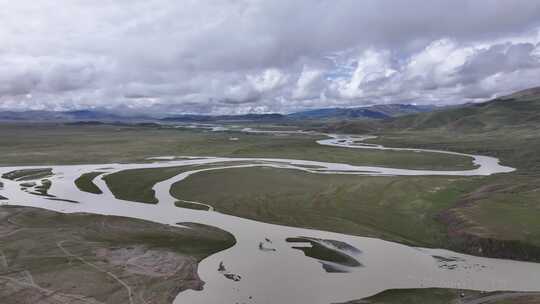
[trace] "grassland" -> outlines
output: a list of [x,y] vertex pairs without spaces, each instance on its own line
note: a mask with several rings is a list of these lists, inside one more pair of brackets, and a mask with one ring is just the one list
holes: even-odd
[[176,228],[144,221],[118,217],[83,214],[61,214],[36,208],[0,206],[0,298],[2,303],[32,304],[37,303],[53,304],[92,303],[170,303],[179,292],[186,289],[201,289],[203,284],[196,272],[198,262],[206,256],[234,245],[234,238],[228,233],[212,227],[194,224],[186,224],[198,229]]
[[444,246],[447,242],[444,226],[436,220],[437,214],[452,206],[457,199],[466,192],[463,185],[467,178],[429,177],[373,177],[342,175],[323,175],[306,173],[301,171],[262,167],[264,168],[238,168],[199,173],[173,185],[171,193],[179,199],[204,202],[213,206],[217,211],[262,221],[280,224],[326,230],[356,235],[377,237],[420,246]]
[[178,201],[174,203],[176,207],[192,209],[197,210],[203,210],[208,211],[209,209],[209,207],[205,205],[201,204],[191,203],[193,202],[182,201]]
[[22,181],[27,180],[31,180],[48,177],[52,174],[52,169],[20,169],[22,170],[17,170],[9,172],[2,174],[2,178],[13,180],[17,180]]
[[[212,165],[204,165],[200,166],[178,166],[158,168],[131,169],[118,172],[104,176],[103,178],[114,196],[118,199],[137,202],[154,204],[158,202],[155,196],[155,191],[152,189],[155,184],[173,177],[181,173],[197,169],[203,169],[213,167]],[[242,164],[242,162],[232,162],[227,165],[235,165]],[[217,163],[213,165],[218,166],[224,164]]]
[[95,194],[102,194],[102,192],[93,181],[96,177],[102,174],[104,172],[99,172],[95,171],[97,172],[91,172],[83,174],[78,178],[75,180],[75,184],[79,190]]
[[134,169],[122,171],[105,176],[104,179],[106,181],[107,185],[115,197],[123,200],[154,204],[158,202],[155,196],[155,191],[151,188],[157,183],[167,179],[186,171],[193,170],[193,167],[185,166],[183,167],[153,168],[147,169]]
[[[464,169],[472,167],[471,159],[465,157],[427,153],[363,150],[359,151],[318,145],[315,140],[323,137],[300,135],[279,136],[268,134],[255,134],[216,132],[156,127],[101,125],[59,125],[51,124],[43,125],[35,124],[25,125],[1,124],[0,141],[6,144],[0,145],[0,165],[33,165],[56,164],[107,163],[144,162],[147,157],[172,155],[250,157],[287,158],[334,162],[343,162],[361,165],[371,165],[423,169]],[[232,142],[231,137],[235,137],[239,139]]]
[[420,303],[439,304],[460,303],[458,301],[460,297],[460,291],[451,289],[440,289],[431,288],[427,289],[417,289],[409,290],[411,289],[399,290],[389,290],[369,298],[363,299],[362,301],[347,303],[348,304],[362,303],[377,304],[415,304]]
[[486,132],[503,128],[511,128],[516,126],[530,128],[536,128],[540,120],[540,95],[536,95],[538,96],[502,98],[483,103],[468,105],[451,109],[401,117],[391,122],[391,124],[394,128],[401,129],[405,128],[419,130],[430,130],[441,128],[464,133]]

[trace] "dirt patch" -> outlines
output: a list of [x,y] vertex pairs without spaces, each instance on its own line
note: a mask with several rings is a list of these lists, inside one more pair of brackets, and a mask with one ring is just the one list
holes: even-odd
[[187,228],[175,227],[121,217],[86,214],[63,214],[37,208],[2,206],[0,212],[0,302],[21,304],[50,303],[68,304],[74,303],[107,304],[125,303],[132,304],[171,303],[178,293],[188,289],[201,290],[204,284],[197,275],[197,262],[213,253],[234,245],[234,238],[228,232],[209,226],[192,224]]
[[154,277],[169,277],[181,272],[195,272],[197,267],[193,267],[197,262],[195,258],[188,256],[178,254],[168,251],[148,249],[143,246],[136,246],[128,248],[100,248],[96,250],[96,256],[100,259],[106,259],[112,265],[124,267],[127,272],[137,274]]

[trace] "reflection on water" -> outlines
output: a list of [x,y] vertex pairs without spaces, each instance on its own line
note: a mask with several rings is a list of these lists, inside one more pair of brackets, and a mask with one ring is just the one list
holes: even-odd
[[433,258],[437,261],[437,265],[440,269],[451,270],[474,270],[479,271],[487,267],[487,266],[480,263],[468,263],[466,259],[454,256],[450,256],[432,255]]
[[300,244],[292,247],[293,248],[303,251],[306,256],[316,259],[321,263],[324,270],[329,273],[344,273],[351,272],[355,268],[363,266],[358,259],[362,252],[355,247],[344,242],[335,240],[304,237],[299,237],[295,238],[287,238],[287,242]]

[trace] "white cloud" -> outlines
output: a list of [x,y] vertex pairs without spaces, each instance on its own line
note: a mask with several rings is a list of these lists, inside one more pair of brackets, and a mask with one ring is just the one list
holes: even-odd
[[324,87],[324,72],[319,69],[310,68],[306,66],[304,66],[299,76],[294,88],[292,92],[292,98],[301,100],[306,99],[316,98],[321,94]]
[[255,90],[262,93],[270,91],[275,89],[279,87],[284,84],[287,80],[287,76],[282,73],[276,69],[268,69],[257,75],[247,75],[248,80]]
[[353,98],[364,97],[370,93],[368,90],[371,83],[380,83],[385,81],[397,72],[392,68],[391,63],[390,53],[386,51],[377,52],[372,50],[366,50],[356,61],[356,68],[349,79],[337,79],[335,82],[336,89],[340,97],[347,98]]
[[474,53],[473,49],[469,47],[460,47],[454,42],[448,39],[442,39],[433,42],[420,52],[412,56],[405,68],[409,79],[420,79],[425,83],[441,84],[451,81],[457,69],[465,63],[468,57]]
[[388,0],[304,0],[290,1],[234,0],[186,1],[154,0],[125,0],[98,2],[82,0],[37,1],[24,0],[16,1],[0,0],[0,101],[0,109],[65,109],[99,107],[147,111],[232,113],[251,111],[288,111],[305,107],[398,102],[465,102],[504,91],[534,85],[533,79],[539,79],[540,5],[536,0],[500,1],[496,0],[412,1],[400,2]]

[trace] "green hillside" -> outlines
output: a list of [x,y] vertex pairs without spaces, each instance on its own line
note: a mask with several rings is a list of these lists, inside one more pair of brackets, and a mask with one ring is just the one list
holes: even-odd
[[402,128],[420,130],[436,128],[444,128],[451,131],[468,132],[477,132],[490,131],[498,129],[519,126],[531,128],[537,128],[540,124],[540,88],[536,88],[518,92],[508,96],[495,99],[484,103],[470,104],[455,108],[406,116],[394,119],[388,123],[390,128],[404,129]]
[[540,87],[537,87],[521,91],[486,102],[450,107],[430,112],[407,115],[388,119],[384,121],[368,120],[343,120],[330,122],[324,125],[324,131],[347,133],[369,133],[412,130],[417,131],[439,129],[453,133],[474,133],[494,131],[504,128],[523,128],[535,130],[540,127]]

